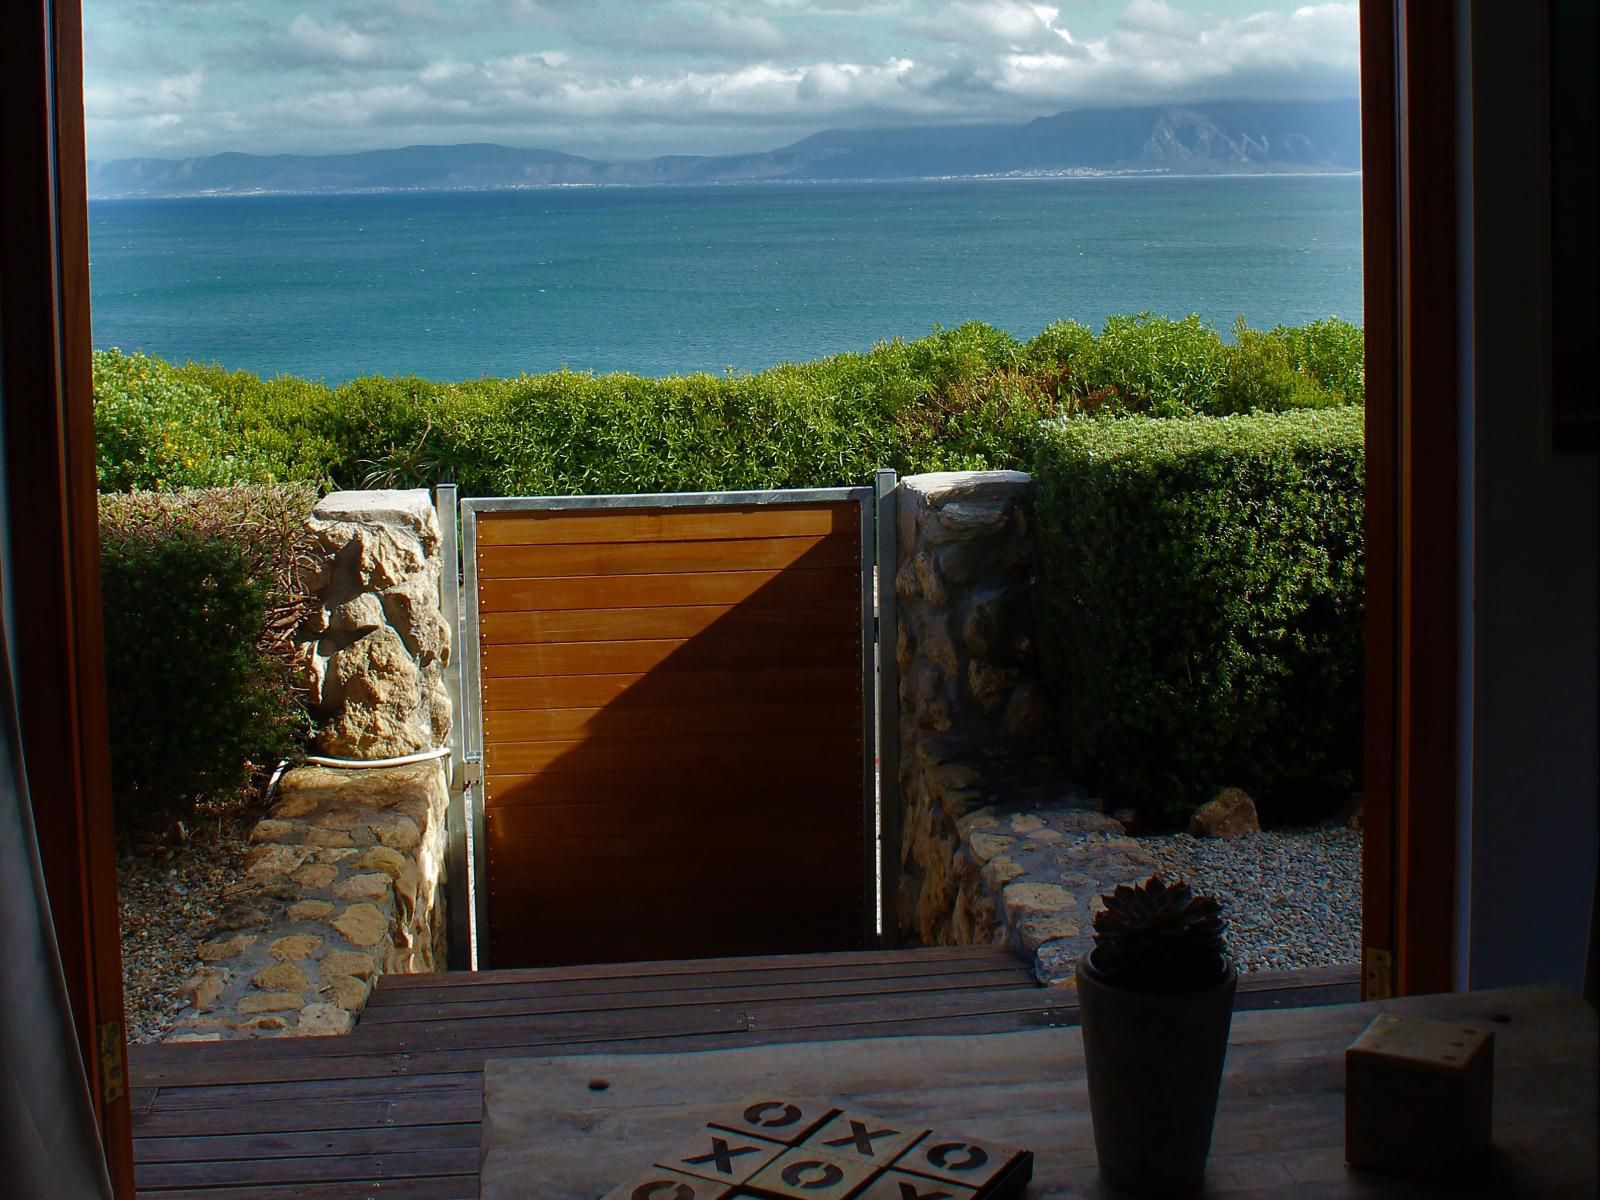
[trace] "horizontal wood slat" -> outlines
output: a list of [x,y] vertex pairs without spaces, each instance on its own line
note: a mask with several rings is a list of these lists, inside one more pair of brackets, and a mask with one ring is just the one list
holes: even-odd
[[621,803],[610,798],[559,806],[495,805],[485,812],[490,835],[512,841],[534,838],[624,837],[682,839],[714,825],[719,836],[798,832],[839,826],[843,813],[804,803],[729,805],[718,799],[695,796],[658,799],[644,790]]
[[[723,702],[733,695],[784,696],[793,700],[830,700],[860,687],[861,665],[857,658],[848,663],[794,667],[744,666],[736,670],[647,673],[621,673],[546,678],[528,677],[485,678],[481,687],[485,712],[530,709],[606,707],[613,709],[659,707]],[[649,687],[638,686],[648,678]]]
[[[757,882],[804,869],[824,874],[836,865],[838,854],[858,852],[860,837],[842,835],[837,819],[832,823],[770,829],[681,829],[668,833],[640,834],[627,826],[608,832],[574,834],[558,831],[516,834],[503,822],[490,822],[488,839],[491,865],[498,859],[520,860],[530,851],[525,842],[537,842],[537,853],[580,866],[550,873],[551,878],[589,873],[610,897],[620,898],[632,889],[621,889],[606,875],[625,876],[638,887],[642,899],[649,900],[648,887],[673,886],[678,878],[705,869],[716,874],[705,890],[713,895],[729,879],[742,875]],[[728,867],[747,857],[768,857],[773,859],[739,872]],[[666,868],[658,874],[637,864],[659,862]],[[593,900],[585,896],[580,902],[591,905]]]
[[574,543],[715,540],[758,538],[813,537],[855,533],[859,527],[857,511],[853,504],[822,503],[742,506],[690,507],[646,510],[558,510],[479,513],[477,535],[479,547]]
[[[485,769],[496,774],[519,774],[545,771],[565,773],[624,770],[689,770],[712,771],[738,768],[775,769],[808,764],[821,755],[853,756],[862,752],[860,735],[827,734],[825,730],[805,738],[777,737],[760,735],[681,743],[627,742],[618,739],[491,743],[485,747]],[[748,776],[749,802],[759,802],[765,786],[759,774]]]
[[710,807],[699,815],[705,820],[719,811],[769,811],[780,805],[794,805],[816,810],[827,804],[848,805],[856,802],[860,786],[860,764],[824,761],[791,764],[764,779],[756,796],[745,774],[710,773],[699,767],[670,769],[651,762],[631,769],[606,768],[584,773],[552,773],[537,771],[489,774],[486,779],[489,810],[600,808],[613,805],[649,807],[683,804]]
[[847,731],[857,735],[860,730],[860,709],[830,708],[769,697],[753,697],[749,703],[729,703],[691,707],[651,707],[615,710],[608,707],[497,711],[485,711],[485,740],[496,742],[614,738],[630,742],[734,735],[754,732],[801,733],[822,730]]
[[515,611],[751,604],[781,606],[837,599],[859,594],[859,568],[849,569],[712,571],[647,575],[572,577],[545,579],[483,579],[481,575],[477,594],[481,614]]
[[834,536],[680,542],[674,541],[526,546],[490,546],[479,550],[482,575],[499,579],[651,575],[700,571],[854,569],[859,565],[859,548],[852,539]]
[[[538,676],[548,678],[564,676],[631,673],[648,674],[701,670],[738,670],[743,666],[771,668],[800,667],[820,661],[842,664],[860,660],[860,633],[736,634],[713,629],[699,636],[683,639],[559,643],[543,645],[522,644],[485,647],[481,669],[485,678]],[[649,680],[637,686],[650,687]]]
[[800,632],[859,632],[861,620],[859,597],[852,597],[842,602],[799,604],[782,607],[728,605],[493,613],[480,618],[480,638],[483,645],[608,641],[690,637],[712,629],[732,629],[757,634]]

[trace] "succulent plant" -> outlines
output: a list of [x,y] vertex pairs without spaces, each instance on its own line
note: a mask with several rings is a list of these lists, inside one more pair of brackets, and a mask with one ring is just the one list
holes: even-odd
[[1223,970],[1225,924],[1218,900],[1196,895],[1182,879],[1168,883],[1158,874],[1139,886],[1122,885],[1102,898],[1106,907],[1094,917],[1095,950],[1090,965],[1110,985],[1136,991],[1165,993],[1200,989],[1215,981]]

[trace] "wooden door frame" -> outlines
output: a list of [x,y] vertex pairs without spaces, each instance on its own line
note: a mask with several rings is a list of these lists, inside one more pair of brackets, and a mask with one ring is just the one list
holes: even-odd
[[52,917],[79,1043],[117,1196],[133,1197],[131,1110],[125,1075],[125,1034],[99,585],[99,552],[93,409],[83,105],[81,9],[77,0],[26,0],[7,12],[7,37],[0,40],[0,143],[6,154],[7,184],[0,192],[0,217],[5,233],[0,309],[3,316],[6,472],[11,522],[14,670],[26,776]]
[[1363,994],[1370,997],[1451,990],[1456,984],[1457,885],[1462,747],[1459,741],[1461,560],[1460,425],[1463,412],[1457,354],[1462,334],[1458,271],[1460,184],[1457,155],[1460,120],[1456,14],[1451,7],[1396,0],[1361,0],[1361,27],[1366,380],[1366,655]]
[[[1458,594],[1456,209],[1458,204],[1454,16],[1430,7],[1427,24],[1407,0],[1361,0],[1367,376],[1367,632],[1365,945],[1393,955],[1392,988],[1404,992],[1446,989],[1453,984],[1459,749],[1457,740]],[[27,262],[8,260],[4,277],[8,464],[11,486],[30,500],[15,551],[30,584],[17,631],[25,752],[49,798],[35,812],[57,931],[117,1193],[132,1196],[130,1105],[115,1076],[122,1069],[121,985],[99,604],[83,130],[81,8],[78,0],[30,0],[11,13],[0,81],[7,146],[17,145],[0,210],[13,247],[31,235],[38,250]],[[1450,837],[1419,837],[1423,830],[1449,830]]]

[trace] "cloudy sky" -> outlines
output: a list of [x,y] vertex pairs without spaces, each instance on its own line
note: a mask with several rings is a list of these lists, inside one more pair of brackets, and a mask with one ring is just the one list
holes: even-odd
[[604,157],[771,149],[823,128],[1030,118],[1070,108],[1227,99],[1319,99],[1356,95],[1357,3],[1300,5],[1267,0],[881,0],[84,0],[89,157],[183,156],[228,150],[317,153],[413,144],[491,141]]

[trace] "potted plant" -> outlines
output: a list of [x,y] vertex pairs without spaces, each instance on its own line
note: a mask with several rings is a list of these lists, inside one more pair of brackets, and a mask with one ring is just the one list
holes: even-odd
[[1225,954],[1222,908],[1213,898],[1195,896],[1188,884],[1155,876],[1140,886],[1117,886],[1094,921],[1095,947],[1077,963],[1076,974],[1094,1137],[1101,1173],[1110,1184],[1130,1191],[1167,1192],[1198,1188],[1205,1174],[1238,973]]

